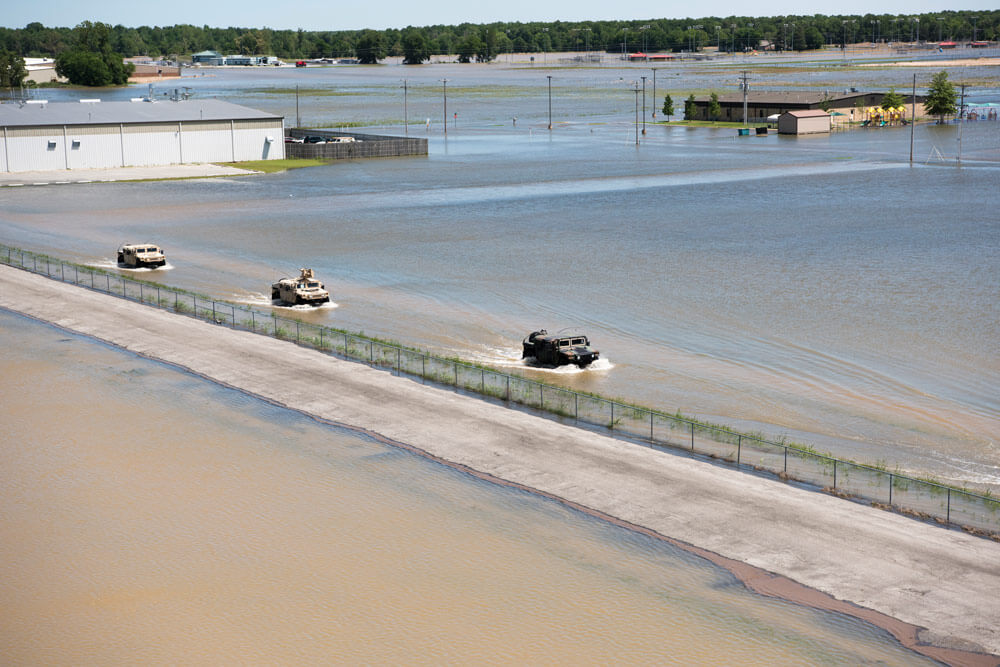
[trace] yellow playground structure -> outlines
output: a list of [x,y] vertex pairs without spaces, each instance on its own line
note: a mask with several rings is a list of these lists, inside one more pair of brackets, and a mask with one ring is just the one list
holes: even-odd
[[887,109],[877,106],[873,106],[864,110],[864,118],[862,125],[866,127],[879,127],[897,125],[904,125],[908,124],[906,117],[906,110],[904,106],[891,107]]

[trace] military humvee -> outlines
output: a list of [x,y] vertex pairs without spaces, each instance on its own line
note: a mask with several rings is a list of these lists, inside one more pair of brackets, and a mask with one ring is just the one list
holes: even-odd
[[155,268],[164,266],[166,262],[165,256],[161,248],[152,244],[122,244],[117,251],[117,261],[119,265],[129,268]]
[[329,294],[322,283],[315,279],[312,269],[302,268],[299,278],[283,278],[272,285],[271,300],[280,300],[283,304],[292,305],[310,305],[317,306],[330,301]]
[[543,329],[532,333],[523,340],[522,358],[534,358],[539,365],[556,366],[574,364],[582,368],[586,367],[599,358],[599,351],[591,348],[587,337],[579,334],[569,335],[548,335],[547,331]]

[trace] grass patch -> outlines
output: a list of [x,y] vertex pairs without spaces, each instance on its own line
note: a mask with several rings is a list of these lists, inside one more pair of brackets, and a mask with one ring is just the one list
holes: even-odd
[[231,166],[266,173],[275,173],[293,169],[320,166],[330,163],[326,160],[301,158],[297,159],[291,159],[271,160],[260,160],[229,163],[215,163],[219,166]]
[[678,121],[660,122],[656,124],[675,126],[700,127],[735,128],[763,126],[767,123],[752,122],[748,125],[744,125],[743,121],[719,121],[697,120],[676,120]]

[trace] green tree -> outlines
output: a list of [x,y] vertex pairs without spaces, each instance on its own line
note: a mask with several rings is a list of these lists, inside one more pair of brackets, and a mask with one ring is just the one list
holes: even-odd
[[927,114],[939,116],[939,123],[944,123],[944,115],[951,115],[957,113],[957,95],[953,85],[948,80],[947,72],[943,70],[933,77],[924,106]]
[[378,60],[386,57],[386,49],[382,33],[371,29],[362,31],[355,44],[355,50],[356,56],[361,63],[366,64],[377,64]]
[[708,115],[713,120],[717,120],[721,115],[721,106],[719,102],[718,95],[713,91],[710,96],[710,99],[708,107]]
[[476,58],[478,53],[484,48],[482,41],[476,34],[470,33],[461,39],[458,44],[456,49],[458,56],[459,63],[470,63]]
[[905,101],[902,95],[896,92],[894,88],[891,88],[883,97],[881,104],[881,108],[884,110],[894,109],[904,105]]
[[693,92],[685,101],[684,106],[684,120],[694,120],[697,115],[697,108]]
[[403,64],[421,64],[425,61],[429,60],[431,54],[424,36],[422,32],[416,29],[410,29],[405,32],[402,41],[402,46],[404,57]]
[[112,77],[106,63],[99,54],[86,51],[73,50],[62,53],[55,60],[55,69],[57,74],[66,78],[71,84],[78,85],[100,87],[111,85]]
[[24,63],[23,58],[8,51],[4,50],[0,52],[0,88],[19,88],[27,76],[27,72]]
[[670,95],[666,94],[664,98],[664,101],[662,109],[662,113],[667,116],[669,121],[670,117],[674,114],[674,108],[673,101]]
[[71,84],[89,86],[126,85],[135,65],[124,63],[121,55],[113,51],[111,45],[111,29],[107,24],[84,21],[74,29],[76,45],[73,49],[61,52],[56,58],[55,65],[56,73],[67,78]]

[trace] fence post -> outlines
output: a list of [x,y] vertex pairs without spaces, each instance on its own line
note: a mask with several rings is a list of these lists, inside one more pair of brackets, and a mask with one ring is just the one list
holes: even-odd
[[422,355],[422,369],[421,376],[422,378],[426,378],[426,355]]
[[231,325],[234,330],[236,328],[235,315],[235,306],[231,304]]
[[216,307],[216,303],[213,299],[212,304],[212,315],[213,323],[217,321]]
[[788,451],[788,447],[784,445],[784,471],[787,475],[787,465]]
[[398,377],[401,373],[401,351],[398,347],[397,350],[397,358],[396,369],[397,375]]
[[110,293],[110,275],[106,273],[106,280],[107,286],[106,293]]
[[140,289],[140,303],[144,303],[144,296],[143,283],[139,281]]
[[193,314],[196,318],[198,317],[197,306],[197,299],[196,295],[193,295]]
[[741,449],[742,435],[738,435],[738,442],[737,457],[736,461],[738,469],[740,467]]
[[251,316],[251,324],[253,332],[256,333],[255,318],[255,314],[253,310],[252,309],[250,310]]
[[79,271],[78,267],[74,267],[75,269],[75,283],[78,284],[79,284]]
[[60,263],[61,281],[65,282],[65,267],[64,263],[61,260]]
[[837,459],[832,459],[834,460],[834,464],[833,487],[835,490],[837,487],[837,473],[838,463]]
[[889,473],[889,480],[890,484],[889,493],[889,506],[892,507],[892,495],[894,483],[893,473]]
[[654,425],[654,421],[653,419],[654,417],[653,412],[649,412],[650,418],[650,439],[651,443],[654,439],[653,434]]
[[299,343],[300,341],[300,323],[297,319],[296,322],[296,342]]
[[540,399],[540,409],[544,409],[544,386],[540,384],[539,383]]
[[161,296],[160,289],[157,285],[156,291],[157,289],[157,306],[161,308]]
[[695,434],[695,427],[694,422],[690,422],[691,445],[691,450],[694,451],[695,447],[695,440],[694,442]]
[[457,363],[453,362],[452,361],[453,366],[454,376],[454,383],[457,388],[458,386],[458,367]]
[[574,404],[575,402],[574,411],[574,418],[579,421],[579,413],[578,404],[579,394],[575,393],[574,394]]
[[319,341],[320,349],[324,348],[323,347],[323,335],[324,327],[320,327],[319,330]]
[[615,420],[614,417],[614,401],[610,402],[611,408],[611,410],[610,429],[614,429]]
[[951,494],[951,489],[949,486],[947,489],[947,509],[946,520],[950,525],[950,516]]
[[481,368],[481,393],[485,395],[485,370]]
[[506,377],[506,399],[509,403],[510,399],[510,377],[508,374]]
[[370,363],[373,363],[374,343],[374,341],[369,341],[370,357]]

